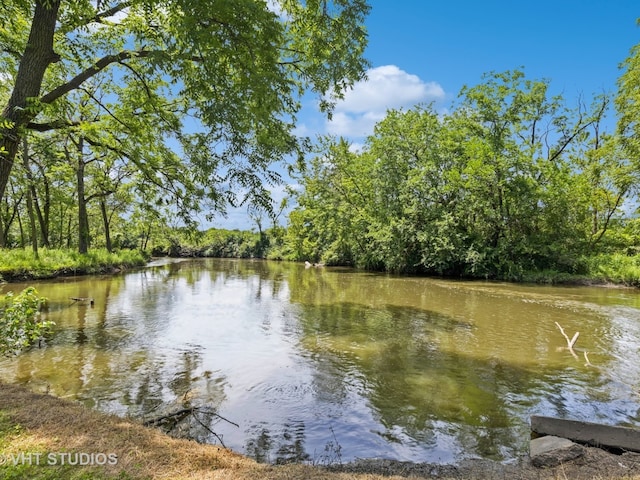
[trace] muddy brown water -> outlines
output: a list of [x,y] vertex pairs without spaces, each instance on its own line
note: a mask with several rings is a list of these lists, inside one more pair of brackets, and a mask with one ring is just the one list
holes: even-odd
[[[530,415],[537,414],[631,426],[640,426],[640,291],[594,287],[552,287],[386,275],[341,268],[307,268],[299,264],[242,260],[155,261],[145,268],[119,275],[71,278],[35,283],[39,293],[49,299],[44,316],[57,323],[54,336],[46,345],[0,362],[0,379],[82,402],[99,410],[140,418],[158,417],[185,404],[209,407],[238,426],[204,413],[181,424],[184,433],[200,441],[219,443],[210,430],[220,436],[226,446],[264,462],[306,461],[324,464],[369,457],[449,464],[468,457],[510,461],[528,450]],[[573,356],[555,322],[570,336],[580,331]],[[27,285],[0,285],[0,292],[19,291]],[[73,302],[70,297],[92,297],[95,303]]]

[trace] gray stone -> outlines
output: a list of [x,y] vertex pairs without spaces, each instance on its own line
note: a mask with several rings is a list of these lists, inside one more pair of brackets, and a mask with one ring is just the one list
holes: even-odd
[[531,430],[539,435],[551,435],[569,439],[573,441],[599,447],[607,447],[631,451],[640,452],[640,429],[635,428],[605,425],[588,422],[541,416],[531,416]]
[[564,438],[552,436],[545,436],[531,440],[530,445],[530,453],[531,463],[538,468],[546,468],[553,467],[580,457],[584,455],[584,447]]

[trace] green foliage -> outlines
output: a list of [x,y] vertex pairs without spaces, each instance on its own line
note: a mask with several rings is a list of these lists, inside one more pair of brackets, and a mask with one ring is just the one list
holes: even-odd
[[299,182],[305,188],[297,193],[298,207],[290,213],[286,247],[294,259],[331,264],[351,264],[365,268],[392,271],[521,280],[535,272],[564,272],[572,276],[584,270],[582,259],[585,252],[595,254],[615,244],[627,247],[638,243],[629,232],[623,234],[623,204],[638,183],[637,172],[621,152],[619,137],[603,133],[602,123],[611,101],[605,96],[597,96],[588,110],[582,104],[575,110],[566,107],[562,98],[548,96],[548,81],[529,81],[521,71],[487,74],[480,85],[462,88],[458,105],[447,115],[440,115],[429,106],[388,112],[362,150],[355,154],[344,140],[323,139],[309,168],[301,172]]
[[615,102],[618,115],[618,132],[621,136],[623,147],[628,157],[634,161],[636,169],[640,168],[640,43],[631,49],[631,54],[622,64],[623,72],[618,81],[618,94]]
[[155,245],[152,249],[153,255],[163,256],[186,257],[246,258],[265,258],[269,247],[270,238],[265,231],[262,235],[249,231],[218,229],[213,228],[203,232],[193,232],[189,230],[181,229],[173,230],[167,242]]
[[585,259],[589,276],[595,278],[614,283],[618,283],[636,287],[640,287],[640,255],[631,256],[619,253],[602,254]]
[[46,299],[39,297],[34,287],[28,287],[17,295],[10,293],[6,294],[0,306],[0,354],[7,355],[15,354],[37,342],[51,333],[54,322],[40,320],[40,310]]
[[[100,203],[107,247],[111,215],[123,214],[122,202],[137,203],[164,216],[167,210],[179,216],[183,223],[190,223],[194,211],[208,211],[210,215],[225,212],[226,207],[251,203],[270,209],[269,187],[281,181],[279,173],[270,166],[290,154],[301,156],[307,144],[292,134],[303,94],[312,91],[326,113],[349,86],[362,78],[369,63],[362,57],[368,40],[363,23],[371,7],[363,0],[337,0],[329,2],[285,0],[271,2],[251,0],[176,1],[136,0],[112,4],[101,2],[50,2],[56,15],[38,15],[40,2],[13,0],[2,3],[2,18],[12,19],[0,27],[0,69],[16,79],[18,70],[30,92],[42,92],[41,97],[22,98],[28,89],[1,81],[0,98],[4,106],[12,95],[18,105],[5,111],[19,112],[10,135],[0,128],[0,145],[10,166],[20,146],[15,144],[28,128],[54,148],[39,176],[45,176],[65,162],[71,174],[61,189],[63,198],[77,202],[77,212],[60,202],[61,223],[75,213],[81,251],[93,238],[86,225],[98,216],[84,210]],[[42,23],[35,29],[40,36],[35,47],[51,43],[60,61],[52,61],[50,45],[43,53],[26,46],[31,27],[38,19]],[[4,207],[6,192],[19,208],[19,198],[7,184],[6,168],[0,176],[0,208]],[[13,170],[12,186],[23,184],[26,172]],[[40,212],[43,226],[51,219]],[[37,195],[49,196],[38,188]]]
[[211,229],[206,232],[202,241],[203,248],[203,256],[208,257],[241,258],[260,258],[264,256],[265,252],[265,245],[262,244],[260,235],[256,233],[245,231],[233,231],[218,229]]

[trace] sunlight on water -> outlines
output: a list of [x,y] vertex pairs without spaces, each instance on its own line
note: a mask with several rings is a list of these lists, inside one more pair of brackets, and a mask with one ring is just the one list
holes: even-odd
[[[470,456],[509,460],[527,451],[529,435],[528,420],[532,413],[627,425],[640,425],[640,291],[621,289],[531,286],[382,275],[337,268],[307,269],[298,264],[225,260],[185,260],[177,262],[157,262],[147,268],[117,276],[74,278],[35,284],[48,301],[46,316],[56,322],[56,333],[47,346],[0,362],[0,378],[81,402],[93,408],[139,418],[150,418],[189,405],[209,406],[240,426],[211,418],[208,426],[223,438],[226,446],[266,462],[351,460],[357,457],[379,457],[418,461],[451,462]],[[183,432],[201,441],[218,442],[214,436],[197,424],[183,425]],[[555,322],[570,336],[580,331],[573,357]],[[72,301],[69,297],[94,297],[94,306]],[[21,290],[24,285],[2,285],[2,291]]]

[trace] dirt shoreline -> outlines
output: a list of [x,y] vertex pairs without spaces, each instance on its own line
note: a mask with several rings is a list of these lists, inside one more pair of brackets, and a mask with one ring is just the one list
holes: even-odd
[[20,433],[10,439],[0,453],[7,455],[34,448],[34,441],[38,450],[50,452],[112,452],[118,456],[118,465],[108,466],[108,473],[117,475],[124,471],[133,478],[170,479],[256,479],[279,480],[290,479],[333,480],[373,480],[410,478],[465,479],[518,479],[527,480],[560,479],[585,480],[589,479],[612,480],[627,479],[640,480],[640,454],[630,453],[614,455],[597,448],[585,448],[583,457],[551,469],[541,469],[533,467],[526,456],[507,464],[483,460],[468,460],[455,465],[404,462],[389,460],[363,460],[341,465],[320,466],[306,465],[285,465],[279,466],[260,464],[242,455],[214,445],[202,445],[191,441],[171,438],[158,430],[142,426],[139,422],[90,410],[79,403],[33,392],[23,386],[0,383],[0,413],[9,417],[12,423],[19,426]]

